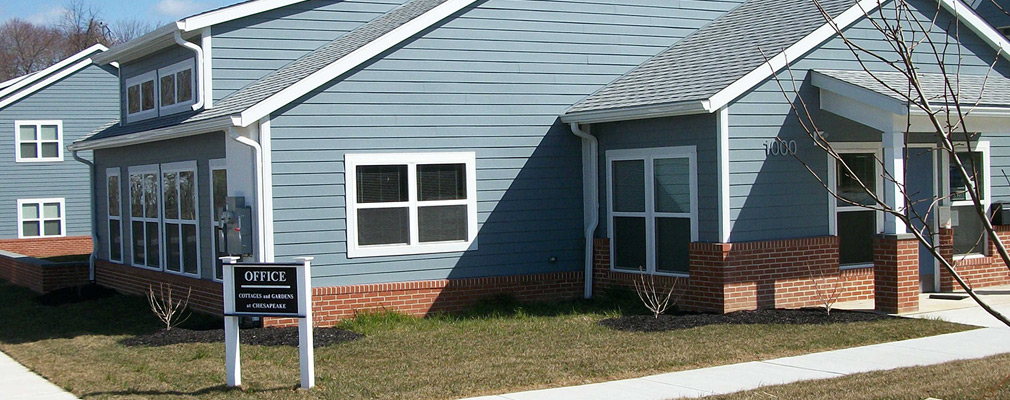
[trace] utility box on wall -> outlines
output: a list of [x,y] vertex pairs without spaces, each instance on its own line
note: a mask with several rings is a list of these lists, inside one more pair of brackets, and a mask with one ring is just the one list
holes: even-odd
[[228,197],[226,203],[226,208],[220,213],[221,219],[219,225],[223,232],[223,241],[224,245],[223,252],[231,256],[239,256],[244,257],[252,255],[252,237],[253,231],[251,207],[245,205],[245,201],[243,197]]

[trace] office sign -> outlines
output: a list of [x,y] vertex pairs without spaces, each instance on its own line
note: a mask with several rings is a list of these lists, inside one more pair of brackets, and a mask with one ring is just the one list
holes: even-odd
[[298,282],[298,269],[302,265],[264,264],[242,264],[234,266],[234,300],[235,308],[233,313],[237,315],[262,316],[285,316],[296,317],[300,316],[298,298],[300,294]]

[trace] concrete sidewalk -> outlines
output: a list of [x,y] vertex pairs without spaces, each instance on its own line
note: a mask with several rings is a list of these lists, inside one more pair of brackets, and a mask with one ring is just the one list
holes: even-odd
[[78,398],[18,363],[0,351],[0,399],[9,400],[74,400]]

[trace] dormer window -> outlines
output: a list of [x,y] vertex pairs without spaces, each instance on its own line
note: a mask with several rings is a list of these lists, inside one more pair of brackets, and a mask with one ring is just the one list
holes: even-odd
[[152,71],[126,80],[127,94],[127,116],[129,121],[133,121],[153,117],[157,115],[156,105],[156,89],[155,84],[156,72]]
[[182,111],[194,102],[193,86],[193,63],[190,59],[158,70],[160,95],[160,110],[162,115]]
[[181,112],[189,109],[195,98],[194,87],[193,60],[191,59],[133,77],[126,80],[126,97],[127,121],[130,122]]

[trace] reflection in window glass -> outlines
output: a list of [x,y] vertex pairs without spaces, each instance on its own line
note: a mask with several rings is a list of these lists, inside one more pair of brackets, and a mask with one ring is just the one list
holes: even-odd
[[[862,205],[870,205],[874,204],[872,197],[864,187],[872,191],[876,191],[876,160],[873,153],[843,153],[837,163],[836,171],[837,175],[836,185],[838,196],[842,198],[837,200],[838,206],[851,206],[852,204],[843,200],[844,199]],[[846,164],[852,172],[846,171]]]
[[691,209],[690,198],[690,167],[688,158],[672,158],[670,159],[654,159],[654,168],[655,211],[659,212],[680,213],[689,213]]
[[614,203],[613,210],[619,212],[645,212],[645,195],[644,178],[645,172],[643,160],[629,160],[627,161],[615,161],[612,163],[613,189],[613,199]]
[[[976,190],[977,195],[981,199],[985,198],[984,193],[983,154],[980,152],[958,152],[956,157],[960,160],[968,174]],[[971,199],[968,193],[969,188],[968,183],[964,180],[955,163],[950,162],[949,176],[951,200],[956,201]]]

